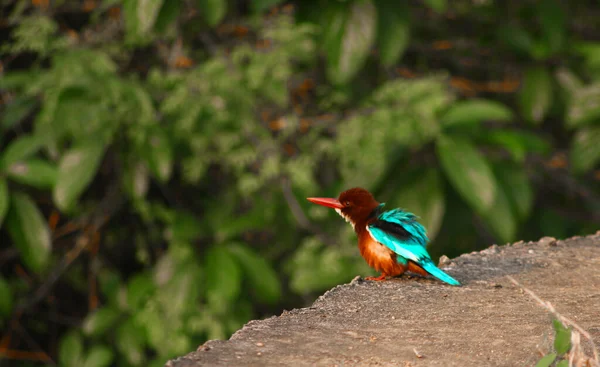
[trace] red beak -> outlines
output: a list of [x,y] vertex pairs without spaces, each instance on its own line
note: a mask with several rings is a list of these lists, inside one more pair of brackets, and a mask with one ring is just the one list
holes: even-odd
[[313,203],[324,206],[337,209],[341,209],[344,207],[337,199],[329,198],[307,198],[307,200]]

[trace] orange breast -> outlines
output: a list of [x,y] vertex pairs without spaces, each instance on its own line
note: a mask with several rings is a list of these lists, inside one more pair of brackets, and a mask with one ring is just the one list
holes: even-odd
[[391,250],[373,239],[367,231],[365,231],[359,235],[359,247],[361,254],[370,266],[376,270],[390,276],[396,276],[403,273],[407,268],[403,265],[396,262],[396,254]]

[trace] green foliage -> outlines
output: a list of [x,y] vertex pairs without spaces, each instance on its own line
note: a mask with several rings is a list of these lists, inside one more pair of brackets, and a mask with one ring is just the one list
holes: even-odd
[[[304,196],[337,196],[345,187],[365,186],[390,207],[402,207],[419,215],[432,240],[431,255],[457,255],[498,242],[577,234],[598,225],[598,182],[600,127],[600,43],[588,40],[574,24],[588,20],[586,8],[552,0],[521,3],[507,8],[498,2],[473,3],[431,0],[420,3],[375,0],[283,2],[279,0],[252,1],[248,7],[229,1],[180,1],[106,0],[83,5],[67,2],[11,2],[0,9],[7,17],[0,83],[0,230],[8,259],[0,277],[0,318],[7,321],[21,304],[30,312],[53,297],[34,298],[39,287],[62,299],[51,306],[71,315],[83,298],[98,301],[98,306],[77,313],[81,326],[62,333],[56,358],[61,366],[107,366],[115,361],[124,366],[163,365],[166,359],[191,351],[208,338],[226,338],[250,319],[280,312],[283,307],[303,305],[322,291],[359,275],[374,274],[357,252],[355,233],[331,210],[306,203]],[[41,317],[23,323],[37,340],[48,341],[55,321]],[[568,348],[567,331],[557,331],[556,355],[548,363],[559,360]],[[10,273],[22,264],[28,275]]]
[[571,348],[571,330],[565,327],[559,320],[555,319],[553,322],[555,332],[554,347],[555,352],[547,353],[536,365],[536,367],[550,367],[556,360],[556,367],[562,367],[569,365],[568,357],[569,359],[568,353]]

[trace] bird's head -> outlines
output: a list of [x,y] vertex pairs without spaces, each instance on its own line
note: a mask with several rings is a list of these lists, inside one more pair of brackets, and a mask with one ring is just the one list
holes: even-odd
[[313,203],[332,208],[345,219],[354,226],[359,223],[367,220],[373,211],[379,204],[370,192],[362,188],[352,188],[341,193],[337,199],[333,198],[324,198],[312,197],[306,199]]

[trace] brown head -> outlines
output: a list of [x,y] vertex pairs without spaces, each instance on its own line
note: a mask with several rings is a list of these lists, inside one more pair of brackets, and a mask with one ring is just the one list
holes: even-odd
[[374,198],[372,194],[363,188],[352,188],[341,193],[337,199],[331,198],[306,198],[311,202],[328,207],[334,208],[338,213],[354,226],[360,223],[366,223],[373,210],[380,204]]

